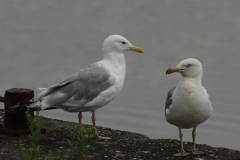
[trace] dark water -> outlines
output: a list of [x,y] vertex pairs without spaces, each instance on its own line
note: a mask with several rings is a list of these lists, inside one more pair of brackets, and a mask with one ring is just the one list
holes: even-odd
[[[0,93],[2,96],[5,90],[15,87],[31,88],[38,94],[37,87],[47,87],[58,82],[75,71],[89,64],[102,59],[101,48],[104,39],[111,34],[119,34],[125,36],[131,43],[144,49],[146,54],[130,52],[126,53],[127,69],[125,85],[120,95],[109,104],[96,112],[97,125],[117,129],[137,132],[147,135],[151,138],[173,138],[178,139],[178,132],[177,128],[167,123],[164,117],[164,105],[167,92],[173,86],[177,84],[181,76],[177,74],[166,76],[165,71],[168,67],[176,66],[181,60],[192,57],[198,59],[202,62],[204,69],[203,84],[210,95],[214,109],[212,117],[197,128],[197,143],[203,143],[219,147],[225,147],[240,150],[240,108],[239,104],[240,94],[240,9],[240,1],[236,0],[228,1],[222,0],[214,1],[180,0],[176,1],[170,0],[166,1],[160,0],[151,1],[143,0],[121,1],[92,1],[74,0],[70,1],[62,0],[1,0],[0,5]],[[77,115],[57,110],[41,112],[44,116],[65,120],[77,122]],[[91,113],[83,113],[83,123],[91,124]],[[184,141],[191,141],[191,130],[184,130]]]

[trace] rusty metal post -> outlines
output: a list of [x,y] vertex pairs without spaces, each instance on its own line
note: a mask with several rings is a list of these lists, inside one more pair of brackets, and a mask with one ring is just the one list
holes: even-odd
[[[0,128],[0,133],[18,136],[28,134],[30,133],[29,127],[27,123],[27,119],[25,114],[25,110],[17,110],[11,111],[10,107],[11,107],[23,101],[32,99],[34,96],[34,91],[29,89],[18,88],[14,88],[5,91],[5,95],[4,99],[0,97],[0,101],[4,101],[5,110],[4,123],[4,127]],[[33,118],[34,118],[34,116],[33,112],[29,112],[31,113]]]
[[[6,112],[10,109],[9,108],[17,104],[26,100],[32,99],[34,96],[34,91],[29,89],[15,88],[4,91],[6,92],[5,93],[4,104],[5,109],[4,126],[5,127],[13,130],[24,129],[28,128],[27,121],[25,113],[25,111],[23,110],[16,112]],[[31,111],[32,117],[34,117],[33,111],[32,113]]]

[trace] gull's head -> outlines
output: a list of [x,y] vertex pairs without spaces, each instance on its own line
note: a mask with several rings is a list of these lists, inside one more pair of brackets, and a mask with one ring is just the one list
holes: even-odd
[[119,53],[123,53],[127,51],[135,51],[141,53],[145,52],[140,48],[132,45],[127,39],[120,35],[110,35],[106,40],[105,38],[103,45],[102,50],[103,48],[103,52],[107,53],[114,52]]
[[190,59],[186,59],[180,62],[180,64],[176,67],[169,68],[166,72],[166,74],[170,74],[174,72],[178,72],[182,74],[183,77],[187,77],[191,78],[200,77],[202,76],[203,68],[202,70],[202,65],[198,60],[193,58],[188,58]]

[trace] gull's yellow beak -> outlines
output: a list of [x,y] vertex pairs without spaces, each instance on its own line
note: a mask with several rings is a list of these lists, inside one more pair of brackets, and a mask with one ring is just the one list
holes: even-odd
[[135,47],[130,47],[130,50],[135,51],[139,53],[144,53],[144,50],[142,48],[134,46]]
[[176,67],[172,67],[166,70],[166,75],[169,74],[173,73],[174,72],[178,72],[182,69],[180,69]]

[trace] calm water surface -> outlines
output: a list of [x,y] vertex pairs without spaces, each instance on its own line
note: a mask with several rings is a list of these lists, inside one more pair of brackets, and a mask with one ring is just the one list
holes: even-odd
[[[198,59],[202,62],[204,69],[203,84],[210,95],[214,111],[210,119],[197,128],[197,143],[206,144],[219,147],[225,147],[240,150],[240,116],[239,98],[240,94],[240,12],[240,1],[236,0],[228,1],[223,0],[213,1],[182,0],[154,1],[141,0],[125,1],[90,1],[43,0],[39,1],[35,0],[1,0],[0,8],[0,95],[4,94],[5,90],[15,87],[31,88],[38,94],[37,87],[47,87],[58,82],[76,71],[89,64],[102,59],[101,47],[104,39],[111,34],[119,34],[125,36],[131,43],[144,49],[146,54],[140,54],[133,52],[126,53],[127,68],[125,84],[123,89],[119,96],[109,104],[96,111],[97,125],[117,129],[136,132],[145,134],[151,138],[171,138],[178,139],[178,129],[174,126],[167,123],[164,116],[164,108],[166,95],[169,89],[178,83],[181,77],[178,73],[165,76],[165,70],[170,67],[176,66],[181,60],[192,57]],[[58,110],[41,112],[44,116],[69,121],[78,122],[77,113],[68,113]],[[91,124],[91,113],[83,113],[83,123]],[[191,141],[191,130],[184,130],[184,141]]]

